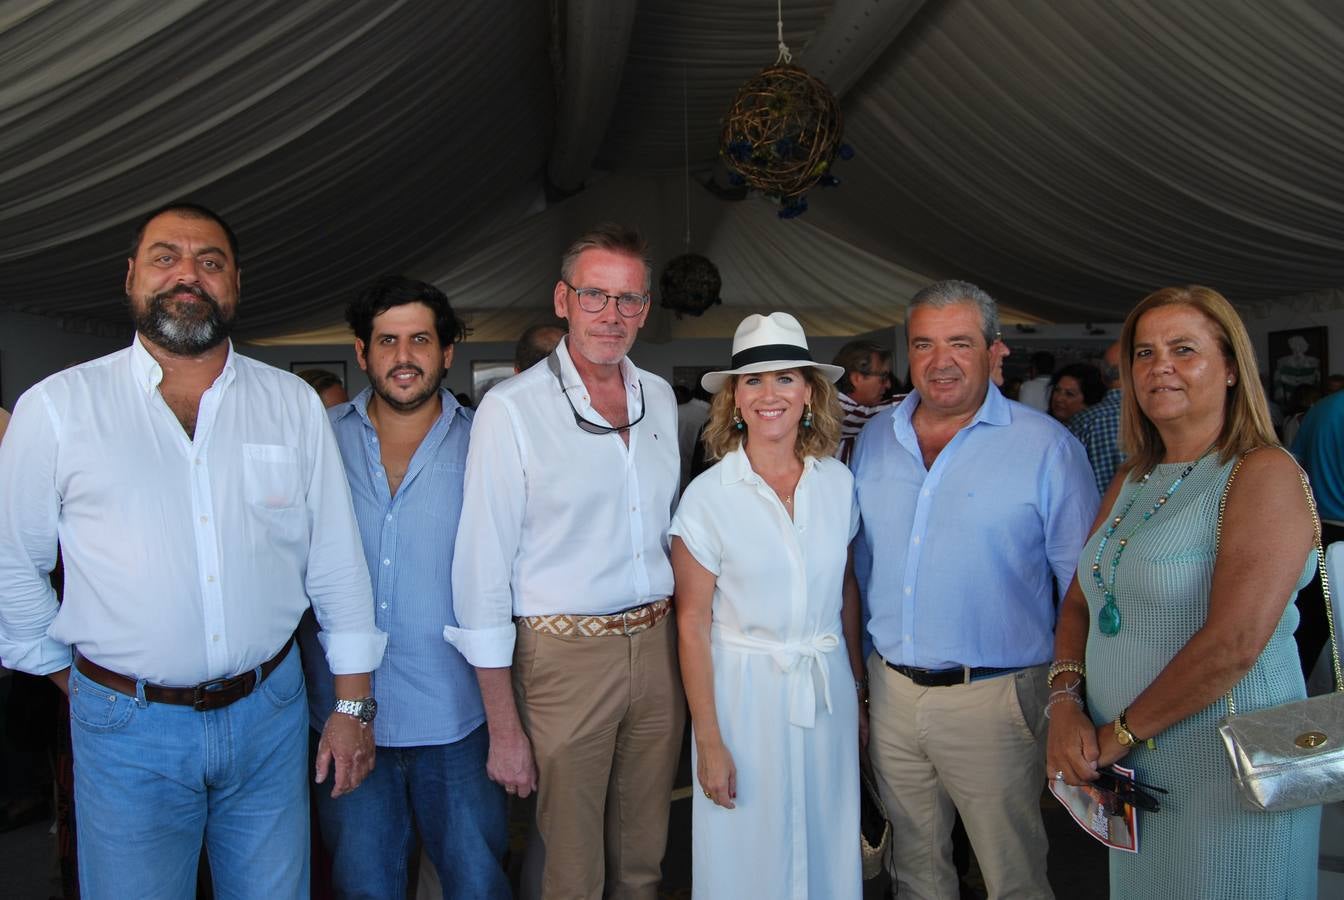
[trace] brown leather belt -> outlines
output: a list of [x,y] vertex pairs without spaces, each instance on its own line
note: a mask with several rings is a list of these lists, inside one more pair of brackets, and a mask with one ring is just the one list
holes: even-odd
[[534,631],[561,636],[583,636],[592,637],[612,635],[633,635],[649,629],[665,618],[671,610],[671,600],[664,598],[616,613],[603,615],[544,615],[519,617],[517,621]]
[[[144,688],[145,699],[151,702],[193,707],[196,711],[206,711],[225,707],[248,696],[284,660],[292,645],[294,639],[292,635],[275,655],[260,666],[260,679],[254,669],[233,677],[204,682],[193,687],[167,687],[145,683]],[[136,680],[107,669],[80,655],[74,665],[82,675],[100,685],[131,697],[136,697]]]

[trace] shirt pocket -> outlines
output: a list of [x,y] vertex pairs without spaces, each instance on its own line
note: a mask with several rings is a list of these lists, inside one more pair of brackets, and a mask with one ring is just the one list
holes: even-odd
[[243,444],[244,482],[244,497],[249,504],[263,509],[278,510],[293,508],[298,504],[302,494],[298,451],[294,447],[266,444]]

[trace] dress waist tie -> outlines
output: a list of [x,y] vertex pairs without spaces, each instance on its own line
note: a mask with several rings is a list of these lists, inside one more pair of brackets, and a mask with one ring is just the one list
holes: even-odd
[[782,642],[755,637],[715,622],[711,629],[711,643],[737,652],[769,655],[788,679],[789,691],[789,720],[792,725],[805,728],[814,728],[817,704],[814,678],[820,678],[826,711],[831,712],[828,667],[823,656],[841,645],[840,635],[834,632],[819,634],[801,642]]

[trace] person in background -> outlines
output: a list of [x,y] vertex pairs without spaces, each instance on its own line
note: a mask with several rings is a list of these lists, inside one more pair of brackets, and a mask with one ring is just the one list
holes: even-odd
[[860,431],[874,415],[899,401],[900,397],[888,397],[888,390],[892,383],[891,352],[873,341],[860,340],[847,343],[835,354],[832,364],[845,372],[838,383],[838,400],[841,410],[841,435],[835,456],[843,463],[848,464],[855,439]]
[[1344,374],[1340,373],[1332,373],[1326,377],[1324,384],[1324,394],[1329,395],[1344,389]]
[[[1292,452],[1308,474],[1321,519],[1323,545],[1328,547],[1331,542],[1344,541],[1344,391],[1336,391],[1316,402],[1306,413],[1291,445]],[[1324,610],[1324,598],[1318,577],[1298,594],[1297,605],[1301,620],[1295,635],[1304,676],[1309,676],[1328,639],[1329,629]],[[1344,635],[1344,623],[1336,622],[1336,627]]]
[[684,728],[685,705],[676,660],[676,635],[670,599],[673,584],[666,540],[679,477],[675,404],[669,384],[632,364],[627,355],[648,315],[650,270],[644,239],[628,228],[607,224],[582,235],[564,254],[552,297],[556,314],[568,320],[569,332],[544,362],[502,382],[485,396],[474,420],[453,573],[454,606],[460,625],[444,633],[476,668],[490,729],[489,776],[522,799],[537,789],[537,826],[544,845],[543,898],[656,898],[666,840],[670,799]]
[[0,407],[0,441],[2,441],[5,432],[8,426],[11,417],[9,412]]
[[1315,898],[1320,806],[1277,812],[1250,811],[1239,799],[1218,730],[1231,691],[1238,713],[1259,710],[1306,697],[1292,634],[1299,618],[1291,599],[1315,571],[1314,520],[1297,465],[1276,443],[1246,328],[1229,302],[1210,287],[1166,287],[1144,298],[1127,317],[1121,333],[1122,430],[1128,458],[1108,490],[1061,607],[1055,643],[1047,767],[1050,777],[1071,785],[1090,785],[1112,763],[1133,770],[1135,779],[1163,789],[1160,812],[1141,815],[1139,853],[1110,850],[1110,894],[1117,897]]
[[1055,620],[1054,593],[1070,580],[1098,498],[1082,447],[1061,425],[1042,413],[1005,400],[991,383],[998,307],[984,291],[963,281],[945,281],[921,290],[911,301],[906,328],[914,391],[901,403],[876,417],[857,440],[852,465],[863,523],[855,558],[866,557],[869,625],[876,651],[869,656],[871,737],[868,747],[894,834],[893,873],[902,897],[946,897],[958,895],[949,841],[955,810],[960,812],[991,897],[1051,897],[1045,866],[1047,844],[1040,808],[1046,670]]
[[1074,363],[1061,368],[1052,377],[1050,384],[1050,397],[1049,414],[1058,421],[1067,426],[1076,415],[1104,399],[1107,388],[1100,372],[1095,366],[1087,363]]
[[689,484],[693,459],[696,453],[701,431],[708,417],[711,395],[698,383],[693,389],[687,391],[688,395],[686,402],[679,402],[677,413],[678,417],[678,445],[680,456],[682,491]]
[[309,384],[318,394],[325,408],[331,408],[348,401],[349,397],[345,387],[341,380],[333,373],[327,370],[316,368],[300,370],[295,374]]
[[1291,393],[1288,413],[1281,428],[1283,446],[1291,447],[1299,430],[1304,417],[1310,408],[1323,397],[1322,388],[1314,384],[1304,384],[1295,386]]
[[[347,307],[346,318],[355,336],[355,356],[371,385],[352,400],[329,411],[350,487],[368,569],[373,576],[375,625],[389,636],[389,648],[373,685],[378,715],[372,726],[380,764],[356,791],[337,799],[321,788],[315,790],[322,837],[331,858],[336,896],[404,900],[407,888],[407,856],[417,831],[448,899],[505,900],[511,895],[502,862],[508,845],[506,795],[486,774],[488,739],[479,688],[470,665],[442,636],[443,625],[455,625],[451,576],[472,417],[442,385],[457,344],[467,332],[445,295],[431,284],[388,275],[367,286]],[[323,633],[307,615],[300,628],[312,730],[320,732],[332,707],[333,678],[319,650]]]
[[[238,240],[221,216],[195,203],[173,203],[150,214],[135,232],[124,285],[136,331],[130,348],[50,376],[21,396],[0,453],[0,654],[7,665],[50,678],[70,696],[81,893],[88,898],[190,897],[203,841],[220,896],[300,897],[309,891],[304,679],[292,634],[310,604],[328,635],[325,650],[339,702],[362,708],[387,638],[374,627],[371,589],[338,449],[318,398],[298,377],[236,354],[228,336],[238,306],[241,282]],[[338,706],[319,740],[315,775],[324,783],[335,763],[335,794],[354,791],[375,763],[372,734],[363,718]],[[64,594],[59,605],[50,579],[59,544],[65,564]]]
[[1118,341],[1108,347],[1102,356],[1101,375],[1108,389],[1100,401],[1075,415],[1067,426],[1083,445],[1094,474],[1099,494],[1104,494],[1124,458],[1119,439],[1121,402],[1119,358],[1120,346]]
[[1018,393],[1017,401],[1043,412],[1048,412],[1050,400],[1050,387],[1052,375],[1055,369],[1055,357],[1047,351],[1036,351],[1031,354],[1029,377],[1022,385]]
[[682,677],[693,723],[693,767],[701,791],[692,795],[693,896],[697,898],[797,897],[858,899],[862,892],[858,854],[860,702],[864,689],[858,589],[847,563],[847,546],[858,527],[852,475],[832,454],[840,432],[833,382],[845,370],[813,362],[800,324],[787,313],[748,316],[736,330],[731,368],[703,376],[702,387],[715,396],[705,438],[710,455],[723,460],[688,487],[671,525]]
[[551,354],[565,334],[565,330],[562,326],[551,324],[537,324],[529,327],[519,337],[514,354],[514,370],[515,374],[525,371]]

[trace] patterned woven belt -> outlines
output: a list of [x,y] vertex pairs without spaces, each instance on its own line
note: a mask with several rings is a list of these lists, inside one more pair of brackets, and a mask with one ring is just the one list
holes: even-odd
[[615,635],[633,635],[651,628],[668,615],[671,609],[670,599],[664,598],[644,605],[631,608],[618,613],[603,615],[544,615],[519,617],[517,621],[534,631],[553,635],[593,637]]

